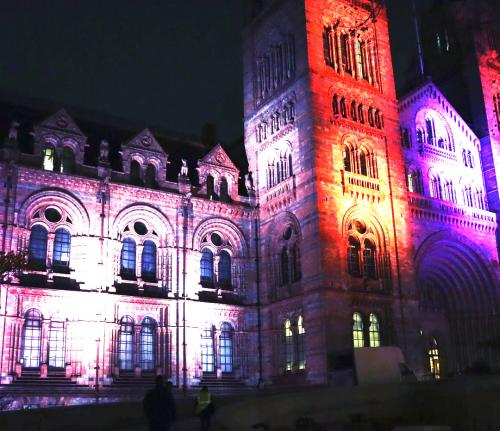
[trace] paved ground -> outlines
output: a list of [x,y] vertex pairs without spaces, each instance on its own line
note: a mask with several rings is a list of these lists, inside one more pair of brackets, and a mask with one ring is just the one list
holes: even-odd
[[[191,418],[182,420],[181,420],[170,428],[170,431],[199,431],[200,427],[199,418]],[[144,426],[127,428],[118,428],[111,431],[148,431],[148,428],[145,424]],[[218,431],[213,426],[210,431]]]

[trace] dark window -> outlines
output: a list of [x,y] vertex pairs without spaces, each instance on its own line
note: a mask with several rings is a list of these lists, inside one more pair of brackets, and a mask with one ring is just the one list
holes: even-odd
[[156,167],[152,164],[148,164],[145,174],[145,183],[146,187],[151,188],[157,188],[156,173]]
[[335,94],[332,99],[332,108],[334,116],[339,114],[339,105],[338,96]]
[[349,274],[355,277],[361,277],[360,264],[360,255],[359,257],[360,249],[360,243],[355,237],[351,236],[348,241],[348,248],[347,252],[348,260],[348,270]]
[[140,365],[143,370],[152,371],[155,367],[155,348],[156,322],[152,319],[148,317],[145,317],[142,322],[141,328],[140,339]]
[[340,40],[341,52],[342,66],[345,72],[351,74],[352,72],[351,60],[350,56],[351,51],[350,46],[350,39],[348,35],[346,34],[342,34]]
[[221,331],[219,339],[219,358],[221,371],[224,373],[233,373],[233,329],[229,323],[224,323],[221,327]]
[[119,369],[124,370],[132,370],[134,367],[133,359],[134,353],[134,322],[132,318],[128,316],[124,316],[121,320],[120,324],[118,348],[119,365]]
[[130,166],[130,181],[132,185],[136,185],[141,186],[142,184],[141,171],[141,167],[138,161],[134,160],[132,160]]
[[227,251],[223,250],[219,256],[218,271],[219,283],[220,287],[227,288],[231,286],[231,257]]
[[143,280],[148,281],[156,281],[156,245],[152,240],[148,240],[144,242],[142,255],[141,270],[141,276]]
[[378,129],[380,129],[383,127],[383,123],[382,116],[379,110],[377,109],[375,112],[375,124]]
[[63,228],[56,229],[55,235],[53,257],[53,267],[56,272],[58,269],[63,270],[69,268],[69,264],[71,248],[71,234],[67,230]]
[[374,114],[374,110],[371,106],[368,110],[368,122],[371,127],[374,127],[375,125]]
[[22,364],[24,368],[37,368],[40,366],[41,352],[41,339],[42,317],[38,310],[30,309],[25,313],[25,321],[23,329],[23,353]]
[[214,345],[213,332],[213,328],[206,328],[202,331],[201,338],[201,353],[202,371],[205,373],[213,373],[215,370]]
[[289,282],[289,258],[288,251],[286,247],[283,247],[280,258],[281,258],[281,279],[282,285],[287,285]]
[[435,136],[434,133],[434,124],[432,120],[433,119],[426,119],[425,122],[426,126],[427,138],[427,143],[430,145],[434,145]]
[[365,120],[364,115],[364,111],[363,106],[361,103],[358,107],[358,118],[360,123],[364,124]]
[[295,243],[292,248],[292,263],[291,267],[292,273],[292,281],[295,282],[300,280],[302,273],[301,275],[300,255],[300,251],[299,244]]
[[352,120],[356,121],[357,119],[357,115],[356,102],[352,100],[351,105],[350,113]]
[[347,118],[346,103],[345,99],[343,96],[340,101],[340,111],[341,115],[343,118]]
[[72,149],[66,146],[63,150],[62,155],[61,172],[65,173],[70,174],[74,173],[75,163],[75,159],[74,154]]
[[49,367],[54,368],[60,369],[64,368],[66,363],[65,358],[65,329],[64,322],[54,321],[50,323],[49,338],[48,349],[49,353],[48,358],[49,363]]
[[136,279],[136,242],[131,238],[129,237],[124,239],[121,254],[121,276],[126,279]]
[[31,230],[29,245],[29,259],[28,259],[30,268],[35,269],[44,270],[46,267],[47,245],[48,233],[44,227],[40,225],[35,225]]
[[226,178],[222,178],[220,182],[220,200],[224,202],[230,202],[229,189],[228,183]]
[[209,284],[213,283],[213,254],[211,250],[205,248],[202,252],[200,263],[200,280],[202,284]]
[[375,244],[368,240],[365,240],[364,245],[363,258],[364,256],[364,273],[367,278],[373,279],[377,279],[376,263],[376,259],[375,255],[376,249]]
[[368,175],[367,164],[367,157],[366,153],[362,150],[360,150],[359,155],[360,169],[360,173],[363,175]]
[[343,153],[344,159],[344,167],[345,171],[351,172],[352,171],[351,158],[351,152],[350,148],[346,145],[344,147],[344,155]]
[[208,175],[207,178],[206,182],[207,188],[207,194],[208,198],[212,200],[216,200],[217,198],[216,194],[215,193],[215,185],[214,178],[210,175]]

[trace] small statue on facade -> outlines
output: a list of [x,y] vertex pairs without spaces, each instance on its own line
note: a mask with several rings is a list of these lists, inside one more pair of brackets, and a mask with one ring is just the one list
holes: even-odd
[[109,144],[107,140],[101,140],[100,148],[100,152],[99,161],[102,163],[108,163],[109,151]]
[[8,136],[9,140],[14,140],[16,141],[18,137],[18,128],[20,124],[16,121],[12,121],[9,129]]
[[181,159],[182,164],[180,174],[182,176],[188,176],[188,171],[187,160],[185,159]]
[[245,186],[247,190],[247,192],[253,192],[254,190],[254,186],[252,174],[250,171],[249,173],[245,175]]

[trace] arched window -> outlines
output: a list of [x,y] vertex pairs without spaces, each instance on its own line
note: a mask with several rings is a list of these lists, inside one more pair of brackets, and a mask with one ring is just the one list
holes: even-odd
[[374,313],[370,313],[369,318],[370,323],[369,328],[369,335],[370,347],[380,347],[381,344],[380,339],[380,327],[378,318]]
[[65,356],[65,327],[64,322],[58,321],[51,321],[49,330],[48,357],[48,364],[50,368],[60,369],[64,368],[66,363]]
[[281,283],[282,285],[286,285],[288,284],[290,280],[289,275],[289,258],[288,251],[286,247],[283,247],[280,255],[281,267]]
[[407,179],[408,191],[412,193],[417,193],[422,194],[422,187],[420,175],[420,172],[415,170],[411,170],[409,174],[407,175]]
[[430,146],[435,144],[435,136],[434,121],[430,118],[426,118],[425,121],[426,130],[427,138],[427,142]]
[[203,248],[200,263],[200,280],[202,284],[213,284],[213,254],[211,250],[207,248]]
[[375,112],[375,126],[379,129],[381,129],[383,125],[382,118],[382,116],[379,110],[377,109]]
[[25,315],[25,322],[23,328],[23,356],[22,363],[24,368],[37,368],[40,366],[41,352],[41,339],[42,317],[39,311],[34,309],[29,309]]
[[465,149],[462,150],[462,155],[464,166],[468,167],[468,164],[467,153]]
[[351,103],[350,113],[352,120],[356,121],[357,120],[357,116],[356,101],[353,100]]
[[230,201],[229,190],[228,182],[226,178],[222,177],[222,179],[220,181],[220,198],[222,202],[228,202]]
[[354,348],[361,348],[365,346],[364,340],[363,321],[362,315],[358,312],[353,313],[353,340]]
[[305,369],[306,365],[305,346],[305,330],[303,322],[303,317],[299,316],[297,320],[297,360],[299,369]]
[[468,207],[473,207],[473,200],[472,189],[470,185],[466,185],[464,188],[464,201],[465,205],[470,206]]
[[343,118],[347,118],[347,113],[346,102],[344,97],[342,97],[340,101],[340,111],[341,115]]
[[222,373],[233,373],[233,330],[232,326],[228,323],[223,323],[220,334],[219,341],[219,356],[220,366]]
[[417,143],[419,144],[423,144],[424,142],[424,134],[422,129],[417,129],[417,134],[416,132],[417,138]]
[[335,94],[332,99],[332,108],[334,116],[339,114],[339,105],[338,96]]
[[205,373],[213,373],[215,369],[214,362],[215,362],[214,353],[214,349],[213,328],[209,327],[202,330],[201,339],[201,353],[202,371]]
[[368,170],[367,165],[368,167],[367,160],[367,155],[365,151],[363,150],[359,150],[359,170],[361,175],[368,175]]
[[301,275],[300,252],[300,248],[298,242],[296,242],[293,246],[291,250],[291,263],[292,281],[295,282],[299,281],[301,279]]
[[156,167],[152,164],[148,164],[145,174],[145,183],[146,187],[151,188],[157,188],[156,171]]
[[120,324],[118,347],[119,369],[124,370],[132,370],[134,366],[133,360],[134,352],[134,321],[130,316],[126,316],[121,319]]
[[439,176],[438,175],[434,175],[430,177],[430,186],[431,197],[438,199],[442,199],[442,194],[441,181]]
[[352,155],[350,147],[346,145],[344,145],[343,157],[344,159],[344,167],[345,171],[350,172],[352,171],[351,156]]
[[285,344],[284,348],[285,358],[285,371],[291,371],[293,367],[294,363],[294,353],[293,338],[293,334],[290,320],[288,318],[285,322],[284,333]]
[[140,336],[140,365],[142,369],[149,371],[155,369],[155,347],[156,323],[153,319],[149,317],[145,317],[142,322]]
[[348,262],[348,270],[349,274],[355,277],[361,277],[360,262],[360,244],[358,239],[353,236],[350,236],[348,242],[348,248],[347,252]]
[[142,257],[141,268],[141,276],[143,280],[148,281],[156,281],[156,265],[157,267],[156,245],[152,240],[146,240],[143,245]]
[[340,44],[341,58],[343,70],[347,73],[352,74],[351,56],[351,52],[350,41],[349,35],[344,33],[340,38]]
[[74,173],[75,163],[75,159],[73,151],[70,147],[66,146],[63,148],[62,155],[61,172],[68,174],[70,174]]
[[431,374],[436,380],[440,379],[440,360],[438,343],[436,338],[432,337],[430,343],[428,351],[429,368]]
[[35,269],[44,270],[46,267],[47,245],[48,233],[44,227],[40,225],[36,225],[31,228],[29,247],[29,255],[28,260],[30,268]]
[[50,146],[48,146],[43,149],[43,169],[46,170],[50,171],[54,171],[55,167],[55,151],[54,147]]
[[123,278],[128,279],[136,279],[136,243],[132,238],[128,237],[123,240],[123,244],[121,253],[120,268],[121,268],[120,273]]
[[223,288],[229,288],[231,285],[231,255],[226,251],[224,250],[219,253],[218,276],[219,286]]
[[368,110],[368,122],[371,127],[374,127],[375,124],[374,119],[374,110],[371,106]]
[[69,268],[69,264],[71,248],[71,235],[68,230],[62,228],[58,228],[55,232],[54,246],[53,253],[53,268],[56,272],[59,270],[65,271]]
[[456,195],[452,180],[447,180],[445,184],[444,190],[445,192],[445,199],[451,202],[456,202]]
[[208,175],[207,178],[206,182],[207,190],[207,194],[208,198],[212,200],[216,198],[215,191],[215,185],[214,178],[210,175]]
[[361,103],[358,107],[358,118],[360,123],[364,124],[365,120],[364,115],[364,109],[362,104]]
[[138,161],[136,160],[132,160],[130,166],[130,181],[132,185],[142,185],[141,171],[141,167]]
[[469,152],[468,150],[467,154],[468,164],[470,168],[472,168],[474,167],[474,163],[473,156],[470,150]]
[[363,252],[364,262],[364,275],[368,278],[373,279],[377,279],[376,258],[375,256],[376,252],[376,247],[374,243],[367,239],[364,242],[364,248]]

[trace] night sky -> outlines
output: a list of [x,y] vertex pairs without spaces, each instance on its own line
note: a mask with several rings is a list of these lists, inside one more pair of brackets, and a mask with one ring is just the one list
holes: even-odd
[[[0,91],[4,99],[9,97],[32,98],[65,107],[82,109],[100,115],[122,118],[147,126],[173,130],[198,136],[204,123],[211,122],[217,125],[219,141],[229,144],[242,136],[242,90],[241,31],[244,20],[244,0],[178,0],[146,1],[128,0],[74,1],[62,0],[17,0],[0,2]],[[414,39],[409,0],[387,0],[391,19],[391,35],[397,83],[401,89],[414,73]]]

